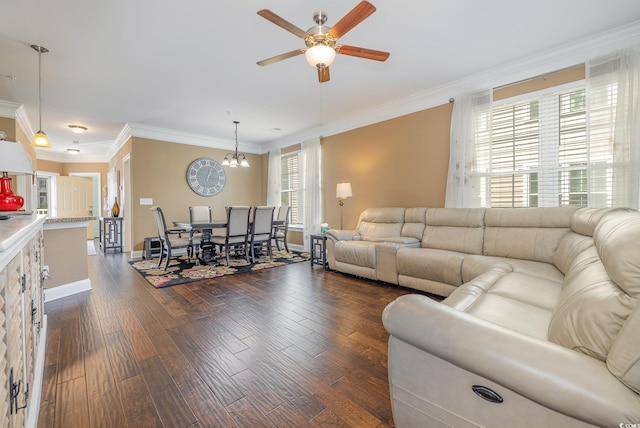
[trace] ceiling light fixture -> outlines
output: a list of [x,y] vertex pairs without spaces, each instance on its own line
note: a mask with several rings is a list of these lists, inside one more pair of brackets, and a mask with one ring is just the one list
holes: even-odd
[[52,147],[49,140],[47,136],[42,129],[42,111],[41,88],[41,54],[49,52],[47,48],[41,46],[35,45],[31,45],[31,48],[38,52],[38,91],[39,113],[39,129],[35,135],[31,143],[31,146],[43,148],[50,148]]
[[319,11],[314,14],[314,20],[318,26],[310,28],[306,33],[311,34],[304,40],[308,48],[305,52],[305,58],[310,65],[320,70],[330,66],[333,62],[336,56],[335,44],[336,40],[329,32],[329,28],[324,25],[327,20],[326,12]]
[[239,166],[242,167],[249,167],[250,165],[244,153],[238,153],[238,132],[237,132],[239,121],[234,121],[235,127],[235,152],[226,154],[222,162],[222,166],[228,166],[234,168]]
[[78,134],[82,134],[87,131],[88,128],[80,125],[70,125],[68,126],[74,133]]
[[76,155],[80,153],[80,150],[76,148],[68,148],[67,147],[66,152],[72,155]]

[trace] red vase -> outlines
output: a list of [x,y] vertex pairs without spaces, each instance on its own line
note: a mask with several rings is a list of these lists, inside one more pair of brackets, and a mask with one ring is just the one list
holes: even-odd
[[20,196],[14,194],[11,189],[11,178],[7,177],[0,177],[0,211],[14,211],[18,210],[22,207],[24,203],[24,199]]

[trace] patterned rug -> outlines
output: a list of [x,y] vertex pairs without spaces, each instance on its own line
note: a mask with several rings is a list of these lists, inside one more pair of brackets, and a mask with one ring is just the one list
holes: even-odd
[[162,267],[157,269],[158,259],[130,261],[131,266],[137,271],[154,287],[160,288],[228,275],[261,270],[310,260],[310,254],[306,252],[295,252],[277,251],[274,247],[272,261],[264,255],[259,258],[255,264],[249,263],[243,258],[230,257],[231,266],[227,266],[224,257],[218,260],[218,265],[196,265],[193,259],[188,264],[186,255],[172,259],[166,271]]

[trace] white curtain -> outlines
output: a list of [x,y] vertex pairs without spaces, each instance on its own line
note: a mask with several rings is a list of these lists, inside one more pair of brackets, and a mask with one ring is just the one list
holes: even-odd
[[281,197],[280,193],[281,189],[281,151],[279,148],[270,151],[269,154],[268,166],[267,201],[267,206],[272,206],[277,207],[281,206]]
[[[640,193],[640,46],[635,46],[588,62],[586,73],[586,95],[589,111],[589,138],[592,143],[602,137],[598,133],[599,128],[595,125],[604,117],[615,120],[613,135],[607,142],[612,153],[612,161],[609,167],[613,169],[612,182],[612,196],[611,205],[638,209]],[[600,183],[590,180],[590,187],[597,187]],[[617,91],[611,89],[617,87]]]
[[476,148],[481,139],[485,139],[490,137],[492,98],[492,90],[488,89],[478,92],[459,95],[455,98],[452,116],[450,143],[450,158],[445,200],[445,207],[481,207],[481,197],[480,178],[477,172],[478,161]]
[[319,138],[315,138],[301,143],[301,179],[299,182],[302,187],[301,195],[303,196],[304,242],[305,249],[309,249],[309,234],[319,234],[322,215],[322,211],[321,194],[322,190],[321,183],[321,147]]

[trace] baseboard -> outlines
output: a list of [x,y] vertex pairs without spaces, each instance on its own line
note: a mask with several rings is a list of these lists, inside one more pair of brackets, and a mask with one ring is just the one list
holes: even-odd
[[47,328],[47,316],[43,315],[40,337],[38,346],[38,350],[36,358],[34,376],[32,383],[29,387],[30,395],[29,409],[26,416],[25,427],[30,428],[36,428],[38,425],[38,421],[42,391],[42,384],[44,372],[44,364],[46,348]]
[[142,259],[143,257],[144,252],[141,250],[130,251],[130,258],[131,260],[138,259]]
[[44,291],[44,301],[48,302],[89,290],[91,290],[91,280],[87,278],[88,279],[81,280],[55,287],[46,289]]

